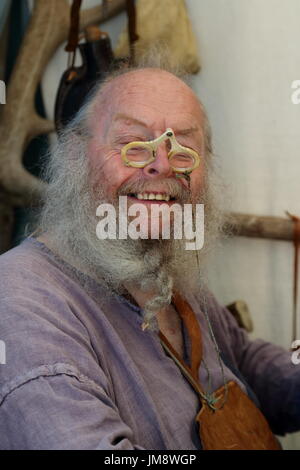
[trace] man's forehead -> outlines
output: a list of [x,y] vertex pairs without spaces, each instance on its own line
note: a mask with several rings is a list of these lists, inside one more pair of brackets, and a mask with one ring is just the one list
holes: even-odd
[[138,99],[141,102],[145,103],[149,102],[153,103],[155,99],[164,104],[176,106],[177,103],[183,106],[189,107],[193,104],[200,103],[192,89],[180,79],[174,75],[170,73],[162,71],[150,70],[145,69],[136,72],[132,72],[116,78],[111,83],[111,96],[118,102],[127,101],[131,103]]
[[[117,112],[114,116],[112,122],[115,123],[122,123],[126,126],[137,126],[147,128],[154,127],[154,124],[149,126],[149,124],[141,119],[137,119],[129,114]],[[190,123],[182,123],[181,125],[171,126],[176,135],[190,135],[199,132],[200,128],[200,125],[195,123],[194,125]]]
[[95,106],[96,113],[106,117],[104,126],[106,131],[113,125],[131,126],[136,125],[157,129],[156,124],[160,127],[171,127],[174,131],[183,135],[193,134],[202,128],[203,116],[201,104],[193,91],[181,80],[174,75],[162,70],[144,69],[127,73],[113,79],[105,85],[99,97],[99,106]]

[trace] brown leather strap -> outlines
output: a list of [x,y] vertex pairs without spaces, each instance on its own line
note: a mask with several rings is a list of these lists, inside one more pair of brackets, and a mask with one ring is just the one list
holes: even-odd
[[174,361],[180,369],[183,374],[187,379],[196,392],[199,396],[201,401],[201,394],[205,394],[198,380],[198,377],[194,375],[194,374],[190,367],[186,364],[184,362],[179,356],[162,332],[158,333],[162,345],[166,352]]
[[184,375],[198,394],[200,395],[204,393],[198,378],[198,372],[202,358],[202,339],[200,327],[195,314],[187,301],[177,293],[175,293],[172,298],[172,302],[187,329],[191,343],[191,365],[190,367],[183,361],[160,330],[159,335],[160,340],[164,348],[181,370]]
[[299,267],[298,269],[299,261],[299,257],[300,235],[300,218],[287,212],[285,213],[290,217],[294,224],[294,266],[293,297],[293,341],[297,340],[297,316],[298,294],[298,275]]
[[[178,366],[191,385],[199,396],[201,404],[201,408],[196,417],[196,421],[199,425],[199,436],[203,450],[280,450],[281,448],[276,438],[272,433],[264,416],[256,406],[234,381],[229,382],[214,392],[215,397],[224,400],[224,404],[213,411],[203,396],[203,391],[198,379],[198,372],[194,368],[201,362],[202,350],[201,330],[195,314],[189,304],[178,294],[174,294],[173,303],[189,332],[192,342],[193,370],[182,360],[163,334],[159,331],[159,337],[164,348]],[[195,340],[200,347],[195,348]]]
[[65,47],[65,51],[69,52],[69,62],[68,67],[74,67],[76,55],[76,51],[78,43],[79,37],[80,15],[80,11],[82,0],[73,0],[73,2],[70,11],[70,24],[68,40],[67,44]]
[[181,318],[188,332],[191,344],[191,369],[193,374],[197,377],[198,371],[201,363],[202,357],[202,339],[200,327],[195,314],[188,302],[182,297],[178,293],[174,293],[172,300],[174,306]]
[[73,0],[73,1],[70,12],[70,26],[68,40],[67,44],[65,47],[65,51],[70,52],[74,52],[77,46],[78,42],[79,27],[80,21],[80,11],[82,0]]

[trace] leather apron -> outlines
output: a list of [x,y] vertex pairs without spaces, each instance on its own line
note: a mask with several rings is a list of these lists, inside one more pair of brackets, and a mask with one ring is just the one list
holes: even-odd
[[190,366],[184,363],[163,334],[159,331],[159,336],[162,344],[167,353],[171,356],[200,398],[201,408],[196,417],[199,428],[199,435],[203,450],[282,450],[281,445],[270,429],[267,421],[259,409],[235,381],[230,381],[214,392],[214,396],[219,399],[215,405],[216,410],[211,409],[207,402],[202,396],[204,392],[198,378],[198,372],[202,358],[202,342],[200,326],[195,314],[189,304],[178,294],[174,294],[172,302],[183,322],[189,334],[191,342],[191,353]]

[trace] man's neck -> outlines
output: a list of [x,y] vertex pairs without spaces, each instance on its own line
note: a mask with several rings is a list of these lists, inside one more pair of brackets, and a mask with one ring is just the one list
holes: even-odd
[[[172,304],[164,307],[156,312],[156,318],[158,323],[159,329],[166,337],[170,343],[182,358],[184,354],[184,342],[182,332],[182,326],[181,317],[175,308]],[[143,309],[148,300],[150,300],[155,294],[155,292],[145,292],[130,285],[126,284],[124,286],[129,294],[128,299]]]
[[133,286],[129,283],[124,283],[124,287],[127,291],[128,295],[125,294],[125,298],[126,297],[136,305],[140,307],[143,310],[145,306],[148,300],[149,300],[155,295],[155,291],[146,291],[146,292]]

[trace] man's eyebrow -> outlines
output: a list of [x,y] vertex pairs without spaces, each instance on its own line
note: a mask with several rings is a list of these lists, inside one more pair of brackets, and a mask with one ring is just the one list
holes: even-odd
[[178,135],[183,135],[181,136],[188,135],[195,133],[199,131],[199,127],[195,126],[193,127],[192,127],[184,129],[178,129],[180,130],[173,129],[175,136]]
[[[144,127],[148,127],[147,124],[142,121],[130,116],[123,113],[119,113],[114,117],[114,121],[119,120],[123,120],[130,121],[134,124],[140,125]],[[193,126],[185,129],[173,129],[175,136],[178,135],[184,136],[192,134],[199,131],[199,127],[197,126]]]
[[114,121],[121,120],[131,121],[133,123],[139,125],[143,125],[141,126],[147,127],[147,126],[144,122],[137,119],[128,115],[122,113],[118,113],[114,118]]

